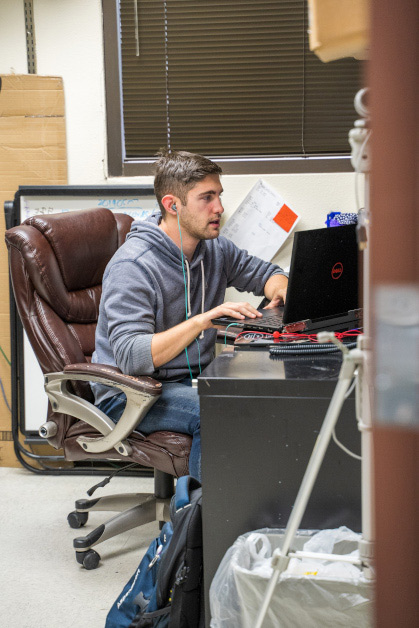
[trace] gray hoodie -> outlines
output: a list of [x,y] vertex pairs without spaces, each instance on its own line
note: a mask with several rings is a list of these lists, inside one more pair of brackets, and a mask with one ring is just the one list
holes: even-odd
[[[180,248],[158,227],[161,216],[158,211],[145,221],[134,221],[126,240],[110,261],[104,274],[93,362],[118,366],[127,375],[150,375],[160,380],[177,381],[190,376],[185,351],[156,370],[153,364],[151,352],[151,342],[153,335],[175,326],[190,317],[211,309],[224,302],[226,288],[232,286],[241,291],[253,292],[256,296],[262,296],[265,283],[273,274],[286,274],[279,266],[268,263],[239,249],[229,240],[221,236],[212,240],[200,240],[190,264],[184,257],[185,280],[183,271]],[[188,347],[189,362],[194,376],[204,369],[214,357],[214,347],[217,333],[215,329],[208,329]],[[118,392],[115,388],[92,384],[97,403]]]

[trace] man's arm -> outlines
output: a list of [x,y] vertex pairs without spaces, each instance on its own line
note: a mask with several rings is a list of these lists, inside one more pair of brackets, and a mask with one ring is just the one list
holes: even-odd
[[[231,286],[236,288],[240,291],[252,292],[257,296],[265,295],[269,299],[277,296],[277,285],[282,290],[287,287],[287,274],[278,265],[267,262],[255,256],[250,255],[244,250],[240,249],[229,240],[221,236],[217,239],[224,254],[224,261],[228,282],[227,287]],[[274,277],[279,277],[282,279],[272,281]],[[282,291],[280,297],[283,299],[285,295]]]
[[277,274],[270,277],[267,281],[264,288],[264,293],[266,297],[271,302],[264,308],[268,309],[285,304],[288,279],[285,275]]
[[248,317],[255,318],[261,315],[253,306],[245,302],[236,303],[232,302],[226,302],[204,313],[194,316],[187,320],[163,332],[157,333],[153,335],[151,343],[151,350],[152,358],[155,368],[159,367],[173,359],[192,343],[195,338],[204,330],[214,327],[211,320],[221,316],[230,316],[238,319],[242,319]]
[[[136,263],[125,262],[112,268],[106,279],[102,296],[102,306],[106,313],[106,329],[116,365],[125,373],[133,375],[144,374],[152,374],[154,370],[171,361],[193,342],[203,330],[215,327],[210,320],[223,315],[241,319],[247,317],[255,317],[260,315],[253,306],[247,303],[225,303],[206,312],[192,317],[162,332],[155,332],[154,310],[155,306],[155,293],[150,281],[144,281],[141,270]],[[124,279],[129,275],[131,284],[141,285],[141,290],[137,289],[127,291]]]

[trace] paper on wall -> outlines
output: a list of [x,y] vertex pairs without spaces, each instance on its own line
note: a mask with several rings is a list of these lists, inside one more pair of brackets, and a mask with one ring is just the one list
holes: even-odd
[[250,254],[255,255],[267,261],[271,260],[295,227],[301,217],[286,204],[277,191],[260,178],[221,230],[221,234],[234,242],[239,248],[247,250]]

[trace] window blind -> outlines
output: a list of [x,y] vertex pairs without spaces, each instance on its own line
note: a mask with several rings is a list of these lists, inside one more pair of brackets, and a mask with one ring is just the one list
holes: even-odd
[[184,149],[214,157],[233,156],[349,154],[348,133],[356,116],[352,101],[360,86],[361,63],[350,58],[323,64],[308,48],[307,2],[300,0],[120,0],[120,31],[123,120],[125,158],[133,160],[153,156],[159,148]]

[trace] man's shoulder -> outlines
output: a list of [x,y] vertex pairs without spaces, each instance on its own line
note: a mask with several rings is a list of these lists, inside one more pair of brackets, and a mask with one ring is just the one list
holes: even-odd
[[140,270],[147,266],[147,252],[152,248],[150,244],[146,242],[142,242],[138,239],[128,239],[118,249],[108,263],[104,275],[104,279],[110,274],[114,276],[116,272],[125,275]]
[[153,249],[150,243],[139,238],[129,238],[122,244],[111,259],[111,263],[128,262],[136,263],[149,251]]

